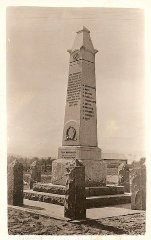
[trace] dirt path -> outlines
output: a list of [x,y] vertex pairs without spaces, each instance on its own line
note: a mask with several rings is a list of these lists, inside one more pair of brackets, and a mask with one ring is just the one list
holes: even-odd
[[33,234],[42,235],[71,235],[75,234],[92,235],[113,235],[118,234],[116,235],[127,234],[144,234],[145,230],[145,213],[142,213],[124,216],[108,218],[102,219],[98,221],[94,220],[87,220],[81,223],[77,222],[66,221],[53,219],[48,217],[43,217],[35,214],[29,213],[24,212],[12,209],[8,209],[8,224],[9,234],[14,234],[29,235]]

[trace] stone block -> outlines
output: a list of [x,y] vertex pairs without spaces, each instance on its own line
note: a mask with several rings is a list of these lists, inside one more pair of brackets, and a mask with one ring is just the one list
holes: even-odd
[[140,162],[140,165],[134,166],[133,171],[132,169],[133,173],[131,174],[133,174],[131,186],[131,193],[132,191],[131,200],[131,208],[133,209],[142,210],[146,210],[146,168],[145,164],[141,164]]
[[90,187],[97,186],[106,186],[106,181],[107,167],[105,162],[98,160],[82,160],[83,164],[85,167],[85,185]]
[[106,180],[106,185],[111,185],[118,186],[118,175],[108,175],[107,173]]
[[7,180],[8,188],[8,204],[13,205],[19,206],[23,205],[23,165],[16,160],[15,159],[8,167],[8,182]]
[[[106,169],[107,171],[106,165],[103,161],[97,160],[81,160],[82,163],[85,167],[85,186],[89,186],[87,187],[94,186],[105,186],[106,184]],[[51,179],[52,184],[61,185],[65,186],[66,185],[67,175],[67,169],[68,167],[71,163],[76,166],[75,161],[77,160],[69,159],[58,159],[54,161],[53,160],[52,167],[52,181]]]
[[54,160],[52,164],[52,176],[51,183],[57,185],[61,185],[65,186],[66,185],[67,175],[67,169],[70,164],[75,164],[75,161],[70,159],[56,159],[58,160]]

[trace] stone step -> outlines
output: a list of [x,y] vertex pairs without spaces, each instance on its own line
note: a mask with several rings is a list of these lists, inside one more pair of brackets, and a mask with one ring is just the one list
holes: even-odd
[[86,187],[86,195],[87,197],[94,196],[100,196],[111,195],[124,194],[124,187],[122,186],[107,186],[103,187]]
[[[124,194],[124,187],[122,186],[106,186],[104,187],[86,187],[86,196],[94,196],[111,195],[120,194]],[[65,186],[50,184],[52,183],[43,184],[45,183],[36,183],[35,185],[34,183],[33,189],[34,191],[41,192],[56,194],[63,195],[65,194]]]
[[24,198],[27,199],[35,201],[39,201],[49,203],[60,205],[62,205],[63,207],[64,203],[64,195],[55,194],[42,192],[39,192],[31,190],[24,190]]
[[55,194],[64,195],[65,193],[65,186],[57,185],[55,185],[51,183],[37,183],[33,185],[33,190],[38,192],[42,192]]
[[87,208],[93,208],[109,206],[124,204],[131,203],[131,194],[127,193],[123,194],[109,195],[102,196],[98,196],[88,197],[86,199],[86,204]]
[[[87,197],[86,200],[86,208],[92,208],[109,206],[114,205],[129,203],[131,202],[131,195],[129,194],[118,194],[114,195],[110,195]],[[64,206],[64,195],[55,194],[49,193],[39,192],[31,190],[25,190],[24,193],[24,198],[27,199],[31,200],[45,202]]]

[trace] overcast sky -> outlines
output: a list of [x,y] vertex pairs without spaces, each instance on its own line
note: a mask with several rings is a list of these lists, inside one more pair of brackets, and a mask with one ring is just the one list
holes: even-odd
[[144,20],[143,11],[139,9],[83,8],[43,8],[27,7],[25,8],[18,7],[14,8],[8,8],[7,13],[7,111],[8,133],[8,152],[25,156],[57,156],[57,149],[61,146],[62,138],[67,82],[68,80],[69,54],[66,50],[71,48],[77,31],[86,26],[90,31],[91,38],[94,46],[99,51],[96,56],[97,119],[98,125],[98,145],[104,152],[135,153],[144,151],[144,129],[145,125],[144,112],[144,88]]

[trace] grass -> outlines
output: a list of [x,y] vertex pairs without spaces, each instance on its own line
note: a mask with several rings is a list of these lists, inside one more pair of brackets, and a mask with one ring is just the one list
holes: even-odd
[[12,209],[8,209],[8,231],[10,235],[55,235],[105,235],[143,235],[145,232],[145,212],[136,214],[116,217],[112,217],[98,220],[94,220],[88,219],[82,222],[75,221],[71,221],[59,220],[48,217],[44,217],[37,214],[29,213]]

